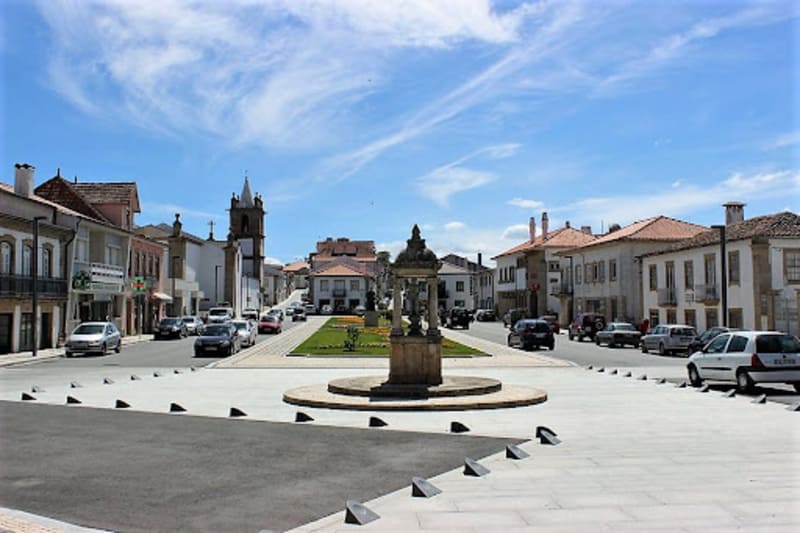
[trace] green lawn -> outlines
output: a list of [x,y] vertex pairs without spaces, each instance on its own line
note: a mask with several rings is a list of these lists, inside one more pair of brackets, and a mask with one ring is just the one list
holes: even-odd
[[[361,317],[332,317],[313,335],[292,351],[292,355],[329,356],[364,357],[388,357],[390,348],[389,335],[392,326],[382,318],[377,328],[365,328]],[[443,338],[442,357],[461,357],[486,356],[483,352]],[[355,352],[347,352],[344,348],[344,342],[347,338],[347,329],[349,325],[355,325],[359,330],[359,336]]]

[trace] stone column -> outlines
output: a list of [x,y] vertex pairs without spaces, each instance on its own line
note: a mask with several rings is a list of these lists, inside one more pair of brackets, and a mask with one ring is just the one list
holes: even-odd
[[426,280],[428,293],[428,325],[427,336],[439,336],[440,334],[438,327],[438,287],[437,278],[433,277]]
[[393,297],[394,306],[393,304],[392,326],[391,335],[396,335],[403,336],[402,321],[402,283],[403,279],[397,276],[395,276],[394,282]]

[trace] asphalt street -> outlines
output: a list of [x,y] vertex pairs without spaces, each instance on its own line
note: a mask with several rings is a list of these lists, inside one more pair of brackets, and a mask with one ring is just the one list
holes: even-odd
[[286,530],[344,509],[346,499],[366,501],[410,485],[413,476],[430,477],[459,467],[467,456],[476,459],[501,451],[507,443],[521,441],[472,436],[316,426],[230,419],[222,419],[0,402],[0,465],[0,507],[17,508],[76,524],[119,531],[258,531],[263,529]]

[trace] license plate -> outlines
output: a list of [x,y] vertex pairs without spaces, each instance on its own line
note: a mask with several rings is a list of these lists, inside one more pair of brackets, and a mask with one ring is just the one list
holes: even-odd
[[204,348],[206,349],[204,350],[209,351],[217,351],[217,347],[215,346],[208,346]]
[[782,365],[793,366],[797,364],[796,359],[790,358],[781,358],[783,359],[778,359],[774,361],[775,366],[776,365]]

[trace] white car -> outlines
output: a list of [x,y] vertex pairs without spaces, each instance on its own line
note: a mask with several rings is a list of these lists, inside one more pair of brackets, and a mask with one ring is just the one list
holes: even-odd
[[756,383],[787,383],[793,385],[796,391],[800,392],[800,341],[797,337],[778,332],[762,331],[733,331],[718,335],[701,350],[691,355],[687,367],[689,379],[693,386],[700,386],[704,380],[736,382],[739,391],[750,391]]
[[191,335],[199,335],[202,329],[203,322],[200,318],[192,316],[182,316],[183,321],[186,326],[188,334]]
[[252,323],[248,320],[234,320],[230,322],[237,329],[237,334],[241,340],[241,346],[253,346],[256,342],[256,338],[257,332]]

